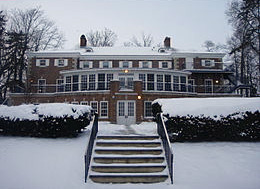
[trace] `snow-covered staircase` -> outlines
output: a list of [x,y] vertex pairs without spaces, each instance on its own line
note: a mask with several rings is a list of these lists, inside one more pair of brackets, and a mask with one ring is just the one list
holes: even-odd
[[101,136],[97,135],[92,153],[92,157],[90,167],[89,179],[97,183],[153,183],[164,182],[169,180],[169,173],[167,168],[167,164],[165,160],[165,156],[161,140],[158,135],[151,136],[129,135]]

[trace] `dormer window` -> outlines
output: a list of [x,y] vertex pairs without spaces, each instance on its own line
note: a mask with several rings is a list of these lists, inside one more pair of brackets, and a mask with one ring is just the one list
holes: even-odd
[[103,62],[103,68],[109,68],[109,62]]
[[172,66],[171,62],[167,61],[160,61],[159,64],[159,68],[167,68],[165,69],[169,68],[172,68]]

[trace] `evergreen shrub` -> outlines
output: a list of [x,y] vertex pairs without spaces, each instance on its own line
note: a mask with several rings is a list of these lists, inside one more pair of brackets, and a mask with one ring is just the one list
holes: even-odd
[[[165,124],[170,138],[171,142],[191,142],[214,141],[260,141],[260,111],[254,112],[245,112],[243,113],[239,112],[229,115],[225,117],[223,116],[218,119],[214,119],[210,117],[202,116],[194,116],[190,115],[184,116],[177,116],[171,117],[168,115],[164,115],[166,118]],[[158,103],[152,105],[154,117],[158,113],[162,112],[161,107]]]

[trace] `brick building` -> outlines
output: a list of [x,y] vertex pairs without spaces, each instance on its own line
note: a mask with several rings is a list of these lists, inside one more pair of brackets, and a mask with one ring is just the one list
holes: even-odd
[[219,96],[234,95],[232,90],[234,86],[230,82],[229,76],[233,73],[223,71],[223,53],[203,52],[186,52],[178,51],[172,48],[170,38],[166,37],[162,48],[142,47],[91,47],[87,46],[87,40],[83,34],[80,39],[80,49],[73,51],[51,51],[35,52],[29,53],[29,60],[27,89],[27,93],[15,93],[11,94],[11,104],[16,105],[23,103],[36,103],[61,102],[90,105],[94,109],[98,111],[101,119],[111,121],[112,123],[127,124],[137,123],[152,118],[151,107],[151,102],[158,98],[197,97]]

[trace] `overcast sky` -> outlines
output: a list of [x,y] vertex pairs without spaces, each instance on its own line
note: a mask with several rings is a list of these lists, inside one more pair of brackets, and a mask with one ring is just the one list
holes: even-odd
[[217,43],[225,43],[227,39],[233,31],[227,22],[227,18],[225,14],[230,0],[0,0],[0,8],[9,10],[13,8],[32,8],[37,6],[41,6],[48,18],[54,21],[60,30],[64,33],[66,40],[64,47],[66,49],[73,49],[79,42],[80,35],[91,30],[99,30],[106,27],[114,31],[118,36],[118,40],[115,46],[122,46],[124,42],[129,40],[133,35],[140,36],[142,32],[153,35],[155,44],[162,42],[166,36],[171,37],[173,46],[178,49],[187,50],[203,50],[202,44],[206,40],[211,40]]

